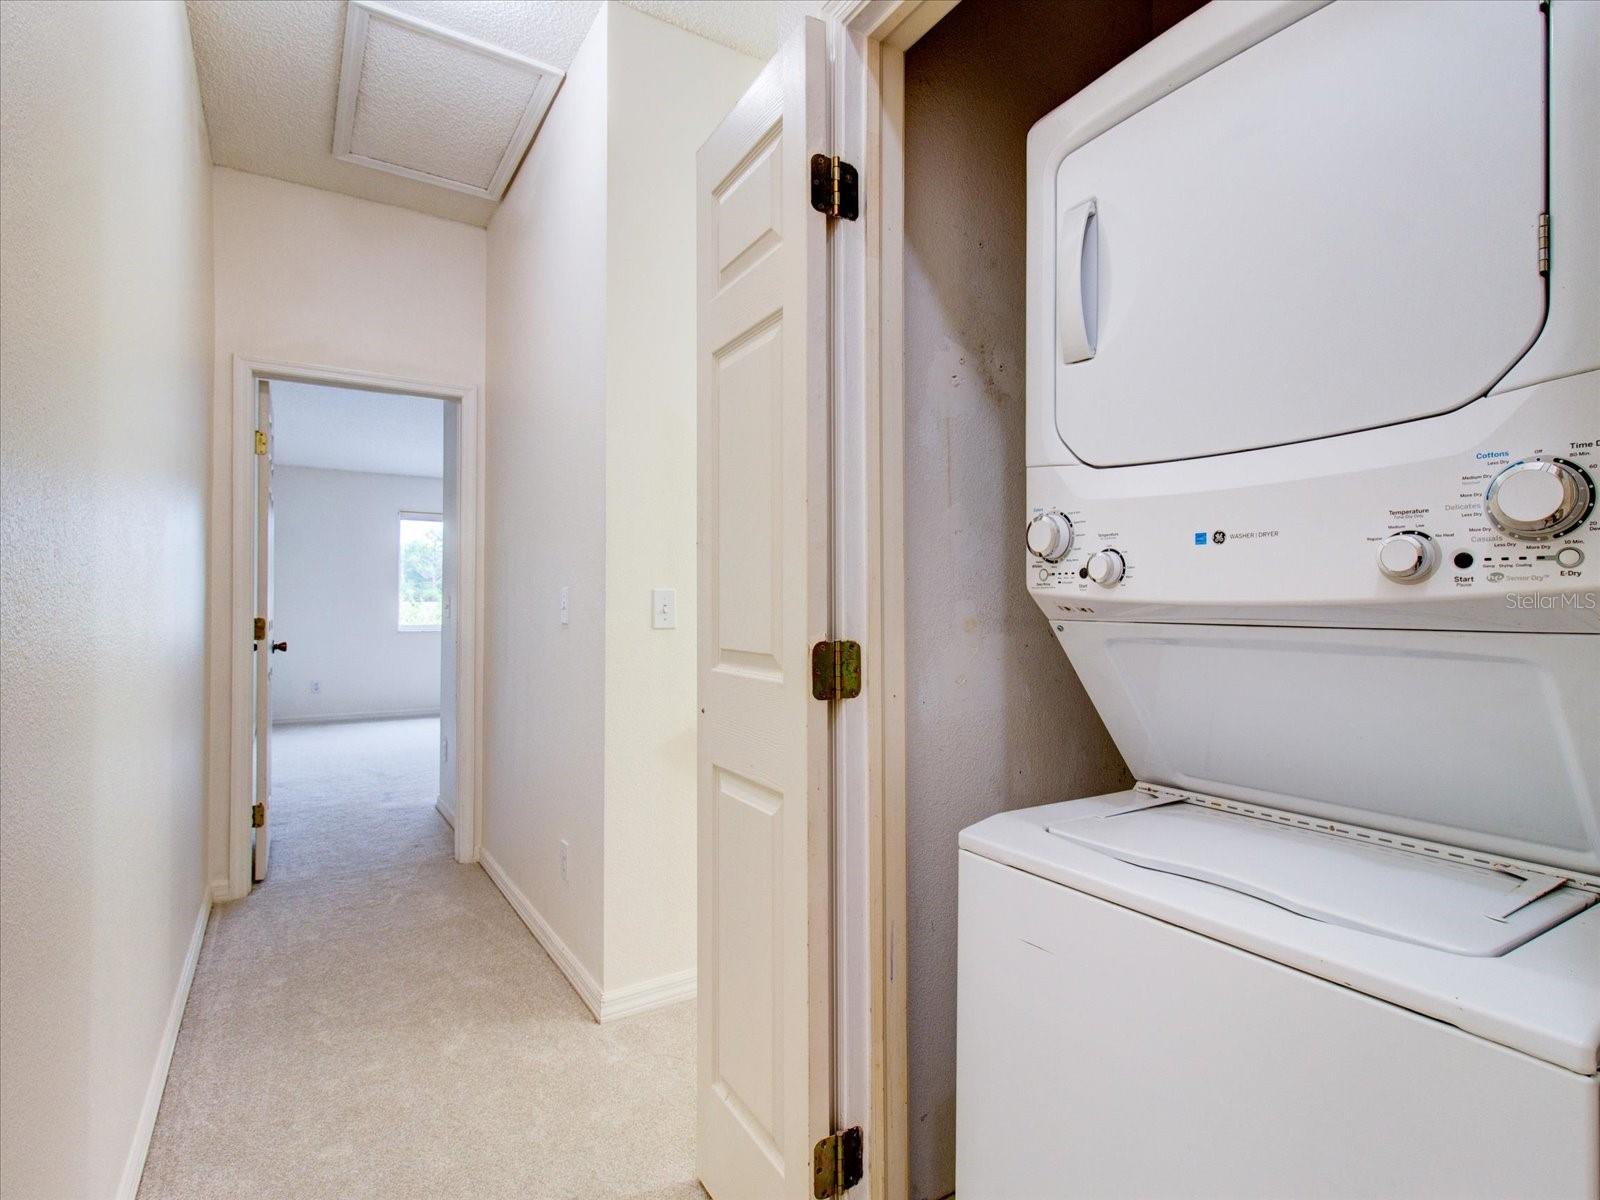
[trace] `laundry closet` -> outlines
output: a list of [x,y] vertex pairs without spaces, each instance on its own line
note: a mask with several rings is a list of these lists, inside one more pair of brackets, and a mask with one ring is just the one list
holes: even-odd
[[1030,8],[968,0],[910,49],[904,63],[905,627],[909,1172],[913,1197],[1140,1196],[1560,1195],[1600,1200],[1600,744],[1600,626],[1592,588],[1600,473],[1596,167],[1600,10],[1580,3],[1215,3],[1195,12],[1110,4]]
[[996,812],[1127,788],[1133,779],[1026,588],[1017,566],[1025,515],[1024,422],[1027,132],[1035,122],[1201,5],[1193,0],[1105,0],[1091,4],[1047,0],[963,0],[905,53],[905,526],[908,1128],[910,1197],[928,1200],[954,1191],[957,856],[958,831]]

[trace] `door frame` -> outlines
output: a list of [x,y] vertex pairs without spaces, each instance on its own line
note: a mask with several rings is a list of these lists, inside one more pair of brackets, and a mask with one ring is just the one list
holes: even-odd
[[428,397],[459,405],[460,423],[455,472],[460,531],[453,592],[458,598],[457,708],[450,760],[456,783],[455,859],[464,863],[478,860],[482,823],[482,793],[479,777],[481,722],[483,556],[482,551],[482,484],[483,424],[480,394],[476,387],[333,367],[232,355],[231,522],[227,579],[216,584],[228,588],[226,640],[218,646],[214,630],[210,652],[228,663],[227,726],[228,786],[226,800],[225,863],[214,864],[210,876],[227,880],[218,900],[242,899],[251,889],[250,822],[252,784],[253,660],[248,632],[254,613],[253,569],[256,508],[253,438],[256,382],[298,382]]
[[958,0],[829,0],[820,13],[829,22],[834,153],[858,168],[862,200],[858,221],[830,223],[833,444],[833,636],[862,642],[862,703],[839,705],[834,724],[835,1126],[861,1125],[866,1133],[866,1193],[874,1200],[904,1200],[909,1194],[906,952],[904,418],[903,366],[904,52],[956,6]]

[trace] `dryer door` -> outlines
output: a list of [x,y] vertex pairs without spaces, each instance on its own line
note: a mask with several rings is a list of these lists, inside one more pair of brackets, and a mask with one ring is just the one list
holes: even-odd
[[1060,436],[1078,458],[1098,467],[1180,459],[1307,440],[1447,412],[1485,394],[1534,341],[1543,321],[1547,295],[1538,260],[1539,218],[1545,207],[1545,19],[1535,1],[1371,4],[1337,0],[1150,105],[1064,158],[1056,175],[1054,231],[1056,288],[1034,302],[1055,305],[1055,412]]

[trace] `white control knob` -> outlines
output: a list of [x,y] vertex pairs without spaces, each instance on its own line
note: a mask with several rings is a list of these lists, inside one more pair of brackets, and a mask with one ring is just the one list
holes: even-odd
[[1037,557],[1049,562],[1058,562],[1069,552],[1073,539],[1072,523],[1065,515],[1058,512],[1045,512],[1035,516],[1027,526],[1026,540],[1029,551]]
[[1381,543],[1378,558],[1379,569],[1385,577],[1398,582],[1420,582],[1432,574],[1438,563],[1438,551],[1431,537],[1421,532],[1407,532],[1389,536]]
[[1087,564],[1088,575],[1095,583],[1107,587],[1114,586],[1123,576],[1126,562],[1118,551],[1109,549],[1100,551],[1091,556]]
[[1582,469],[1559,459],[1531,458],[1510,464],[1492,480],[1486,493],[1485,504],[1489,516],[1503,532],[1520,539],[1538,539],[1558,536],[1577,526],[1587,515],[1593,504],[1594,483]]

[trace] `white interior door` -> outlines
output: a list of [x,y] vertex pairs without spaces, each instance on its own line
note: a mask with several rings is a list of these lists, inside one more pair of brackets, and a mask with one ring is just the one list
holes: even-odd
[[272,415],[269,381],[258,381],[256,441],[257,484],[255,585],[256,589],[255,668],[255,773],[252,821],[254,828],[253,877],[256,882],[266,878],[270,843],[271,734],[271,701],[270,688],[273,654],[287,648],[286,643],[272,641],[274,519],[271,482],[273,454]]
[[826,49],[823,25],[808,18],[701,149],[698,158],[699,568],[699,898],[698,1171],[714,1200],[799,1200],[812,1195],[812,1149],[830,1121],[830,795],[828,705],[811,698],[808,648],[828,635],[828,414],[826,316],[826,218],[809,207],[809,158],[826,149]]

